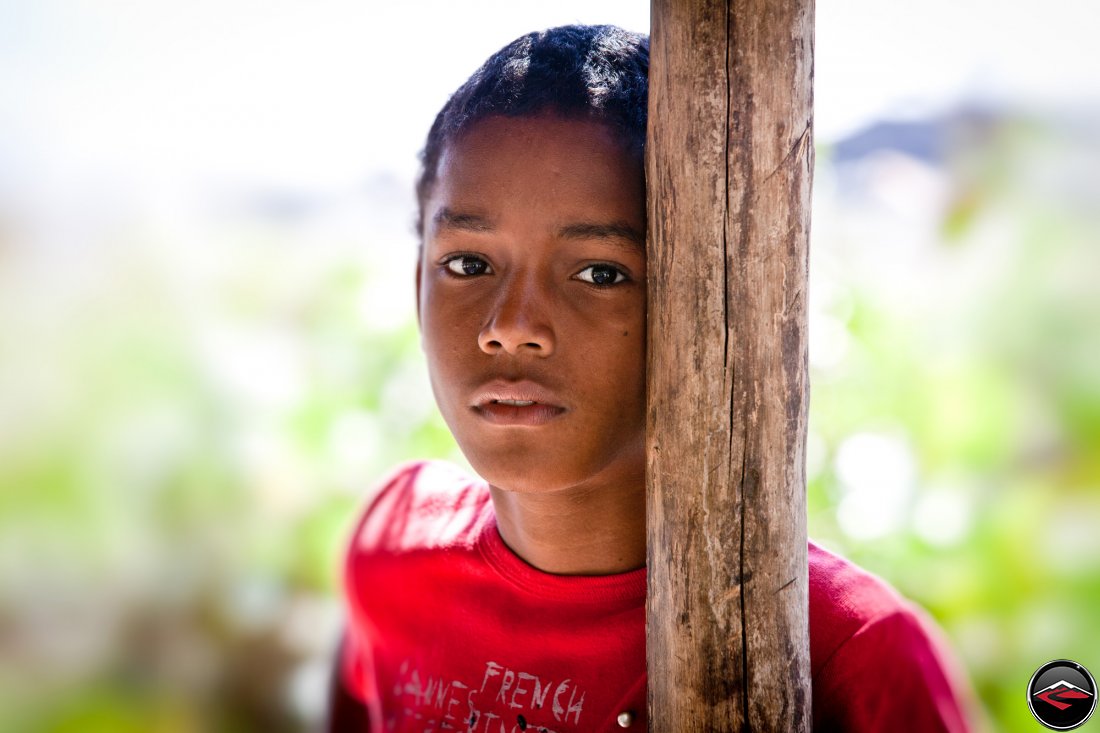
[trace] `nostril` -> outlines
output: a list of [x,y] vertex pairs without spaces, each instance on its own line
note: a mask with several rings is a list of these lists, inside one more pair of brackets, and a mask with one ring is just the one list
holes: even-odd
[[479,347],[484,353],[496,354],[502,352],[517,354],[524,352],[542,356],[549,355],[553,349],[551,329],[547,323],[530,318],[528,313],[513,313],[509,312],[502,316],[498,313],[483,326],[477,337]]

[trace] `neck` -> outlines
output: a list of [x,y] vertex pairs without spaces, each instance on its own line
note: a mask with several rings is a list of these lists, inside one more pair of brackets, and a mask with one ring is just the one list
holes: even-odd
[[645,494],[644,477],[614,486],[577,487],[545,493],[520,493],[490,486],[499,531],[506,545],[527,563],[544,572],[565,575],[607,575],[625,572],[644,567],[646,558]]

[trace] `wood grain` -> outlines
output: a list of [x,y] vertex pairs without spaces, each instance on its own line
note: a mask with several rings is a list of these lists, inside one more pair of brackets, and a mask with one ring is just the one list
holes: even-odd
[[648,416],[647,420],[648,550],[647,651],[650,729],[655,732],[808,730],[811,725],[805,496],[805,438],[808,402],[807,333],[808,244],[813,157],[812,134],[813,0],[653,0],[647,157],[648,205]]

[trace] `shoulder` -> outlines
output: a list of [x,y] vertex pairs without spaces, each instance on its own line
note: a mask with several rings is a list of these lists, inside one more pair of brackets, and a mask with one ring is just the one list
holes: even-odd
[[811,542],[808,549],[812,674],[816,676],[839,647],[868,624],[906,610],[908,605],[886,582],[839,556],[830,552]]
[[815,724],[846,729],[871,730],[893,730],[901,726],[930,731],[968,731],[966,708],[970,705],[968,687],[938,629],[925,612],[903,598],[883,580],[848,561],[811,543],[809,549],[811,671],[813,680]]
[[399,552],[473,543],[490,501],[487,484],[453,465],[442,461],[417,461],[399,465],[379,482],[356,525],[349,548],[349,555],[384,551]]

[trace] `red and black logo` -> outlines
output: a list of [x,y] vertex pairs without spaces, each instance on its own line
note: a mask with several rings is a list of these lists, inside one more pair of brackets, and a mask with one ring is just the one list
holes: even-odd
[[1028,705],[1034,717],[1046,727],[1057,730],[1069,730],[1079,727],[1092,715],[1097,703],[1097,690],[1095,681],[1087,669],[1078,663],[1068,660],[1054,660],[1045,664],[1034,673],[1028,686]]

